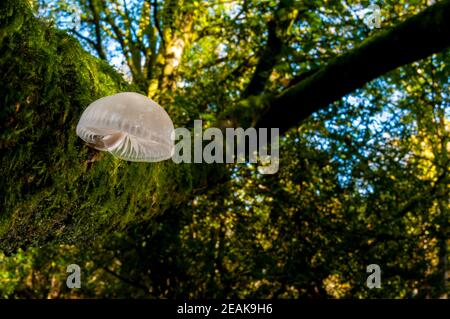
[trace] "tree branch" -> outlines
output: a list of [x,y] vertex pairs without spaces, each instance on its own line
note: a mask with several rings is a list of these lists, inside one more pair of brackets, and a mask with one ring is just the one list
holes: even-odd
[[[80,39],[85,41],[90,44],[93,48],[94,49],[96,50],[96,44],[93,40],[86,36],[85,36],[79,32],[75,29],[74,28],[69,30],[68,31],[72,33]],[[99,53],[98,51],[97,53]]]
[[153,8],[153,14],[154,24],[159,36],[161,41],[161,45],[163,49],[164,52],[165,48],[165,40],[161,28],[158,16],[159,13],[158,8],[157,0],[154,0],[152,4]]
[[292,0],[282,0],[276,11],[275,11],[271,20],[267,23],[268,33],[267,43],[263,49],[259,60],[250,82],[244,91],[242,97],[246,98],[253,95],[257,95],[262,93],[271,74],[273,69],[279,60],[279,57],[283,47],[283,39],[279,36],[278,32],[283,33],[288,29],[291,19],[285,17],[287,12],[292,8],[293,4]]
[[149,292],[149,288],[135,281],[129,279],[123,276],[118,274],[107,267],[106,266],[102,269],[106,272],[110,274],[123,282],[135,287],[138,288],[142,289],[144,292],[148,294]]
[[258,127],[279,127],[281,133],[285,132],[313,113],[324,108],[372,80],[400,66],[411,63],[443,50],[450,46],[450,0],[446,0],[428,8],[421,13],[388,30],[381,32],[355,49],[332,60],[325,66],[299,82],[276,97],[270,99],[260,117],[253,123]]
[[94,47],[99,55],[100,59],[106,60],[107,58],[103,48],[102,41],[101,30],[100,21],[100,17],[98,12],[92,0],[88,2],[90,10],[92,11],[93,17],[94,30],[95,32],[96,42],[92,41],[93,44],[94,42]]
[[262,93],[265,87],[267,81],[277,61],[282,48],[282,43],[281,39],[277,36],[276,31],[276,23],[272,20],[268,22],[268,36],[267,43],[262,53],[252,77],[248,85],[241,96],[244,98]]

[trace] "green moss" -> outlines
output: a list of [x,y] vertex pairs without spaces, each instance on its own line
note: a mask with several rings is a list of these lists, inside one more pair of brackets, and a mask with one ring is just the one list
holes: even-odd
[[230,126],[237,126],[237,119],[240,126],[246,127],[250,127],[256,125],[258,114],[260,114],[266,110],[274,98],[274,96],[270,94],[263,94],[256,96],[251,96],[246,99],[241,101],[225,110],[221,116],[220,122],[226,123]]
[[95,99],[122,91],[137,91],[128,84],[108,65],[85,52],[77,41],[66,34],[33,17],[31,10],[21,1],[1,3],[0,54],[0,73],[3,79],[0,91],[0,175],[0,248],[7,253],[15,252],[19,247],[38,246],[51,242],[66,243],[87,243],[123,228],[131,221],[146,220],[180,204],[188,198],[194,184],[204,182],[206,170],[198,165],[177,165],[169,161],[155,164],[125,162],[88,148],[75,134],[76,124],[84,108]]

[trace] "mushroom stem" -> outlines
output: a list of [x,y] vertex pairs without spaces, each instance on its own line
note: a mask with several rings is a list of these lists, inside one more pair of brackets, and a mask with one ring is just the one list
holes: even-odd
[[120,144],[125,137],[125,134],[121,132],[116,132],[116,133],[105,135],[98,135],[94,137],[94,143],[90,145],[98,150],[106,150],[113,149]]

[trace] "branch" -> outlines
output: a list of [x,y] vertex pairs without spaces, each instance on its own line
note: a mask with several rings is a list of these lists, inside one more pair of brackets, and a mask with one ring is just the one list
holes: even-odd
[[89,43],[95,50],[96,46],[96,43],[91,39],[90,38],[83,35],[75,29],[73,28],[69,30],[67,30],[77,36],[79,38]]
[[[331,60],[327,65],[308,76],[276,97],[270,99],[261,116],[255,122],[257,127],[279,127],[282,134],[313,113],[322,109],[370,81],[390,71],[403,65],[408,64],[439,52],[450,46],[450,0],[445,0],[428,8],[421,13],[388,30],[380,33],[364,42],[361,46],[349,52]],[[247,104],[252,102],[247,100]]]
[[101,30],[100,21],[100,17],[98,12],[96,9],[95,5],[92,0],[88,2],[89,6],[89,7],[92,12],[93,16],[93,20],[94,28],[95,32],[96,42],[91,42],[94,43],[94,47],[99,55],[100,59],[107,60],[107,58],[103,48],[102,41]]
[[257,95],[262,93],[273,70],[279,59],[283,46],[283,38],[276,33],[280,32],[283,35],[289,27],[292,20],[285,17],[287,11],[292,8],[293,4],[291,0],[282,0],[280,4],[275,12],[274,11],[273,18],[267,23],[268,31],[268,37],[266,45],[263,49],[259,60],[253,75],[248,85],[244,91],[241,97],[246,98],[253,95]]
[[118,274],[107,267],[106,266],[102,269],[106,272],[112,275],[118,279],[130,285],[141,289],[147,293],[149,292],[149,288],[139,283],[129,279],[123,276]]
[[241,63],[228,74],[227,74],[218,82],[218,86],[220,86],[226,83],[228,79],[233,79],[241,77],[244,72],[248,69],[248,67],[252,65],[251,59],[255,57],[251,55],[243,58]]
[[127,5],[127,1],[125,0],[123,2],[124,11],[122,17],[126,26],[130,31],[128,35],[128,40],[130,44],[130,47],[137,48],[144,56],[146,53],[146,48],[144,44],[135,29],[132,22],[132,15],[129,10]]
[[248,85],[241,96],[244,98],[262,93],[265,87],[267,81],[277,61],[282,48],[282,43],[281,39],[277,36],[276,31],[276,23],[272,20],[268,22],[268,38],[267,43],[262,53],[252,77]]
[[105,22],[111,27],[112,31],[113,34],[111,36],[116,39],[119,43],[123,52],[125,56],[127,52],[125,41],[124,36],[122,32],[117,26],[115,22],[113,17],[111,17],[110,12],[107,6],[107,4],[105,0],[101,0],[102,8],[105,13]]
[[161,45],[163,49],[164,52],[166,46],[165,41],[161,28],[158,16],[158,9],[157,0],[154,0],[152,4],[153,8],[153,12],[154,24],[159,36],[161,40]]

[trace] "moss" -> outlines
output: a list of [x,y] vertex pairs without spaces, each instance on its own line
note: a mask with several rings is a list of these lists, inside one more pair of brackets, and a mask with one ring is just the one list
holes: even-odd
[[271,94],[262,94],[257,96],[251,96],[246,99],[239,102],[225,110],[222,115],[218,125],[221,125],[231,127],[241,126],[242,127],[250,127],[255,126],[257,121],[258,115],[262,113],[267,109],[275,97]]
[[77,41],[68,35],[33,17],[30,8],[22,1],[8,1],[0,4],[0,73],[4,79],[0,89],[0,175],[0,248],[7,253],[15,252],[19,247],[38,246],[51,242],[64,243],[88,243],[118,230],[124,229],[130,221],[146,220],[186,201],[195,183],[204,183],[206,170],[198,165],[177,165],[171,162],[153,164],[124,162],[104,153],[100,153],[85,146],[75,133],[76,124],[84,108],[95,99],[122,91],[137,91],[129,85],[108,65],[85,52]]

